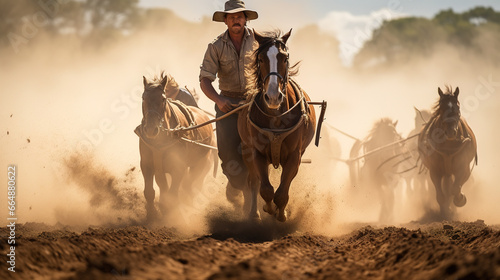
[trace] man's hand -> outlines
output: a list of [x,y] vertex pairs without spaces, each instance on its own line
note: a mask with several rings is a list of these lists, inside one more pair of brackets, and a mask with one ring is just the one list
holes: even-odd
[[200,83],[200,87],[207,97],[216,103],[217,106],[222,112],[227,113],[239,105],[236,104],[232,104],[231,100],[226,97],[219,94],[217,92],[213,87],[212,82],[207,78],[202,78],[202,79]]
[[227,113],[232,110],[238,106],[237,104],[233,104],[230,99],[227,98],[223,96],[219,95],[219,96],[217,99],[216,103],[218,107],[222,112]]

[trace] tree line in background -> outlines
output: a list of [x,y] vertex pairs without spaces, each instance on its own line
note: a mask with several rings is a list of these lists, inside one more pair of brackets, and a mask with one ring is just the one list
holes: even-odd
[[[185,28],[187,36],[197,37],[206,33],[208,18],[199,23],[194,23],[183,20],[170,10],[158,8],[140,8],[136,0],[0,0],[0,48],[4,49],[9,48],[17,52],[29,46],[36,45],[36,41],[46,37],[52,40],[77,40],[83,49],[97,49],[120,43],[124,39],[132,37],[146,30],[155,29],[159,32],[174,27],[179,35]],[[357,68],[388,67],[409,61],[416,58],[428,56],[441,46],[446,45],[452,46],[461,52],[475,54],[486,58],[496,65],[500,64],[500,13],[488,7],[477,7],[462,13],[455,13],[452,9],[439,12],[431,19],[415,17],[407,17],[383,22],[381,27],[374,31],[371,39],[367,41],[354,59],[353,66]],[[332,36],[325,34],[316,26],[308,26],[295,31],[296,42],[301,49],[307,50],[308,45],[317,46],[319,41],[323,52],[330,52],[328,58],[334,63],[340,64],[338,57],[338,41]]]
[[472,55],[485,58],[496,66],[500,64],[500,21],[500,13],[491,8],[483,7],[477,7],[462,13],[456,13],[450,9],[439,12],[431,19],[416,17],[406,17],[384,22],[381,27],[374,31],[372,37],[363,47],[354,59],[354,66],[358,68],[387,67],[409,62],[414,59],[431,56],[438,48],[450,46],[457,50],[463,56]]
[[103,46],[131,34],[141,26],[147,17],[147,12],[138,7],[138,0],[20,0],[13,1],[9,0],[0,0],[0,33],[1,39],[0,43],[3,47],[7,46],[11,47],[17,52],[31,41],[44,37],[61,39],[66,38],[79,38],[83,43],[90,42],[94,46]]

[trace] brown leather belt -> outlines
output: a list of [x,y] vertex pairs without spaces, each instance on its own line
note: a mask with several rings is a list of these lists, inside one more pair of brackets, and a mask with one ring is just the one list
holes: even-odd
[[221,93],[220,94],[226,97],[242,99],[246,99],[245,92],[233,92],[225,91],[221,91]]

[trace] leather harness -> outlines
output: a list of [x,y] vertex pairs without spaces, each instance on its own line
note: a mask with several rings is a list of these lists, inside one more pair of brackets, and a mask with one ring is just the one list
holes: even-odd
[[260,133],[264,135],[268,138],[270,145],[272,166],[276,169],[279,167],[280,163],[281,146],[284,139],[288,136],[294,132],[303,124],[307,125],[309,117],[307,104],[302,90],[299,86],[295,81],[290,79],[292,87],[300,98],[290,109],[279,116],[276,117],[280,118],[283,117],[290,113],[299,105],[302,113],[302,114],[299,120],[293,126],[288,128],[280,129],[263,128],[259,126],[251,119],[250,114],[253,107],[257,108],[261,113],[267,116],[272,117],[263,112],[261,108],[257,104],[255,101],[255,96],[253,96],[251,100],[251,104],[247,115],[247,119],[252,126]]

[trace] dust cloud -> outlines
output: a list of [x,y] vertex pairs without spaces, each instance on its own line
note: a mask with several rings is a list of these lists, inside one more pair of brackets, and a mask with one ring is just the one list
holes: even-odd
[[[143,30],[119,42],[101,47],[90,47],[92,42],[81,42],[78,38],[52,39],[41,32],[16,54],[9,48],[1,50],[2,64],[0,79],[2,90],[0,137],[2,149],[0,160],[4,167],[11,164],[17,165],[17,197],[19,221],[88,225],[140,224],[145,215],[142,177],[139,166],[138,137],[132,132],[141,120],[142,76],[151,77],[165,70],[171,73],[180,85],[195,89],[200,95],[200,107],[213,112],[213,103],[204,96],[198,86],[199,66],[208,43],[224,30],[224,25],[204,20],[197,24],[174,18],[145,26]],[[332,235],[346,232],[357,223],[376,223],[380,205],[368,193],[363,193],[365,203],[352,199],[356,190],[350,185],[347,165],[338,159],[348,159],[353,140],[337,132],[334,127],[360,139],[364,138],[376,120],[387,117],[398,120],[398,130],[405,137],[413,128],[414,108],[430,109],[437,99],[437,87],[447,84],[460,87],[463,114],[474,131],[478,140],[479,165],[474,168],[473,179],[463,188],[469,203],[458,211],[460,220],[484,219],[486,223],[500,223],[498,200],[500,191],[497,187],[500,150],[495,147],[500,133],[495,130],[498,126],[500,99],[499,69],[489,64],[481,57],[464,57],[452,47],[444,46],[425,58],[408,62],[389,69],[370,69],[356,70],[343,67],[338,56],[338,46],[335,38],[322,32],[314,25],[304,27],[294,27],[289,43],[291,63],[302,60],[299,76],[295,78],[314,101],[327,100],[328,106],[320,147],[311,144],[304,157],[312,160],[312,164],[302,164],[298,175],[291,187],[289,209],[291,217],[290,226],[280,228],[277,234],[297,230]],[[194,232],[218,231],[222,234],[232,218],[223,218],[235,214],[225,197],[225,180],[220,170],[217,178],[207,177],[205,184],[191,206],[182,206],[176,216],[164,223]],[[395,223],[405,223],[419,218],[419,209],[411,209],[402,184],[397,191]],[[272,228],[272,222],[266,222],[262,230]],[[7,196],[1,195],[0,201],[3,206]],[[2,181],[6,182],[6,172],[1,172]],[[273,170],[273,181],[277,182],[278,175]],[[5,220],[7,213],[2,210],[0,217]],[[263,22],[256,27],[267,27],[269,23]]]

